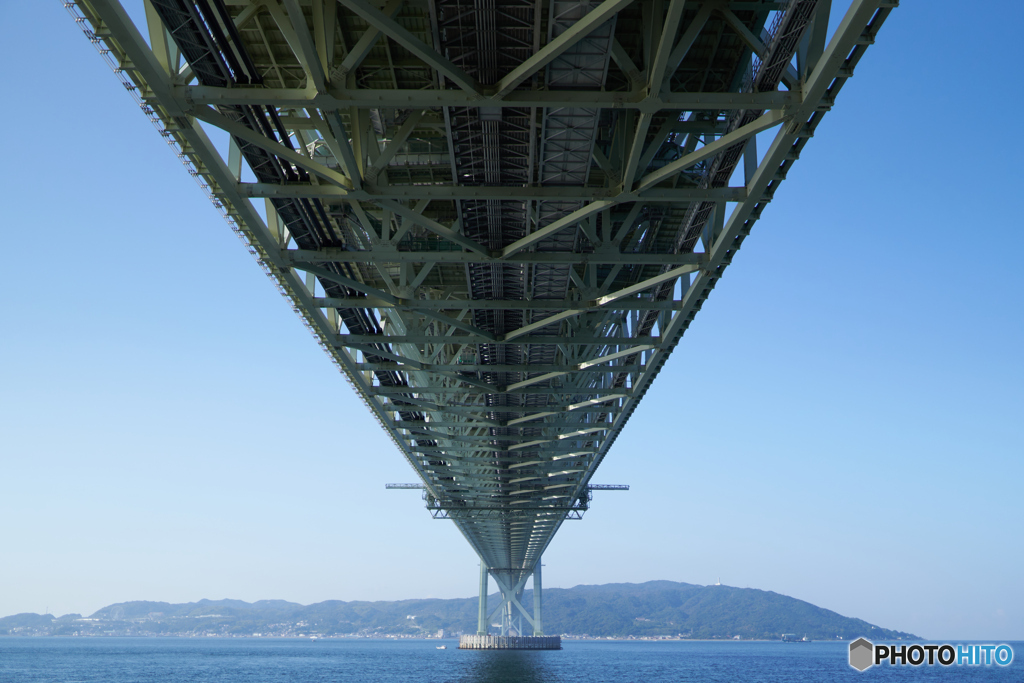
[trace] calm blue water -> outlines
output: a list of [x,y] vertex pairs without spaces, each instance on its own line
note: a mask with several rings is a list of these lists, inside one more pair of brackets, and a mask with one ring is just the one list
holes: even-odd
[[743,642],[617,642],[567,641],[563,651],[511,652],[459,651],[455,640],[445,641],[449,650],[435,650],[438,641],[304,640],[134,638],[0,638],[0,682],[121,683],[179,682],[186,683],[316,683],[349,682],[499,683],[616,682],[656,683],[757,681],[765,683],[835,681],[953,680],[1024,682],[1024,643],[1012,643],[1016,659],[1010,667],[874,667],[860,674],[847,665],[847,644],[826,642],[803,644]]

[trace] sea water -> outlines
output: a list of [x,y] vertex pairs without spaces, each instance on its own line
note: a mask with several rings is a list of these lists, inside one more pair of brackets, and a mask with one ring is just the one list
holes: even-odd
[[361,683],[592,683],[615,682],[656,683],[715,682],[809,683],[823,681],[975,681],[1024,682],[1024,643],[1013,643],[1016,658],[1010,666],[896,667],[878,666],[861,673],[848,666],[846,642],[783,643],[779,642],[635,641],[563,641],[563,651],[459,651],[456,640],[292,639],[221,638],[0,637],[0,681],[16,683],[149,683],[158,682],[191,683],[325,683],[357,681]]

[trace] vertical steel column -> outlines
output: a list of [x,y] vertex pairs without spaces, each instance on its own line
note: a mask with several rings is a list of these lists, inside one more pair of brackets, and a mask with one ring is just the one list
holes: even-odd
[[541,560],[539,557],[533,572],[533,613],[534,625],[533,636],[539,636],[544,635],[542,627],[541,612],[542,595]]
[[480,565],[479,611],[478,612],[478,635],[486,635],[488,632],[488,615],[487,608],[488,588],[489,572],[487,564],[481,560]]
[[508,636],[511,629],[513,616],[512,612],[513,608],[511,601],[505,601],[502,607],[502,611],[501,634],[503,637]]
[[[517,636],[524,636],[522,625],[523,621],[522,612],[515,610],[511,610],[511,604],[510,607],[510,612],[515,615],[516,633]],[[515,593],[515,597],[516,601],[522,604],[525,587]]]

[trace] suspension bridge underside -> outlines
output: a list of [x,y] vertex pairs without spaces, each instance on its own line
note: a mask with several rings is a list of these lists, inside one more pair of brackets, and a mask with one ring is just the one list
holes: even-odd
[[[820,123],[896,2],[855,0],[841,17],[827,0],[150,0],[132,16],[115,0],[73,0],[67,8],[355,388],[419,476],[428,511],[453,522],[481,557],[481,635],[494,617],[485,604],[489,575],[501,589],[502,634],[523,633],[522,618],[541,634],[539,559],[564,520],[579,518],[589,506],[594,472]],[[536,570],[533,611],[522,606],[523,587]]]

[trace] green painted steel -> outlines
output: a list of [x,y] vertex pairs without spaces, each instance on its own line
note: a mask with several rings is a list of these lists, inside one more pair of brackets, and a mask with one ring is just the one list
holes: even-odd
[[[137,28],[117,0],[77,0],[64,4],[366,404],[418,476],[429,513],[455,523],[499,584],[505,622],[525,617],[540,634],[540,558],[564,520],[581,517],[591,502],[593,474],[803,150],[896,2],[854,0],[831,37],[826,33],[832,4],[826,0],[749,1],[577,0],[391,0],[385,4],[367,0],[145,0],[146,25]],[[532,617],[517,598],[530,574],[535,575],[537,600]],[[228,132],[231,144],[219,150],[203,126]],[[481,630],[485,629],[487,572],[481,574]]]
[[487,635],[489,628],[487,619],[488,615],[487,609],[489,574],[488,566],[481,560],[480,567],[480,582],[479,593],[478,616],[478,635]]
[[542,562],[537,562],[533,570],[533,611],[534,625],[533,636],[544,636],[542,624]]

